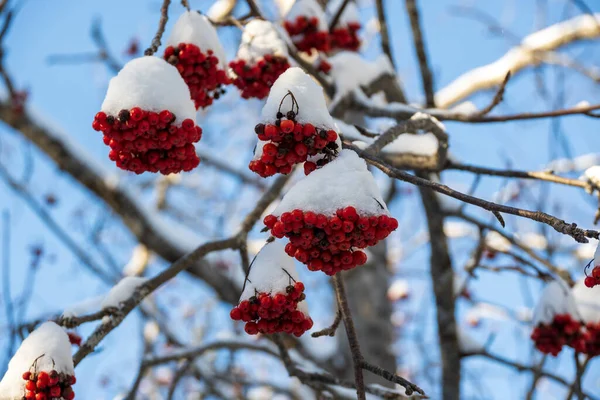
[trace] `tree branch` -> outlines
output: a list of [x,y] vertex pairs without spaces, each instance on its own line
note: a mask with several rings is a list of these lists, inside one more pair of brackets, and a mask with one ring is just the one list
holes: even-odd
[[408,14],[411,26],[414,44],[414,46],[419,64],[422,80],[423,90],[425,94],[427,107],[435,107],[434,90],[433,76],[428,62],[427,51],[423,37],[418,8],[415,0],[405,0],[406,9]]

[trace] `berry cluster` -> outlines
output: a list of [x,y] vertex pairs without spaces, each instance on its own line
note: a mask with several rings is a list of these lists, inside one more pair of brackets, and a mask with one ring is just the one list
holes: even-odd
[[233,82],[237,88],[242,91],[242,97],[246,99],[254,97],[254,98],[263,99],[268,95],[271,87],[278,77],[290,67],[287,57],[285,57],[268,54],[252,65],[249,64],[244,60],[231,61],[229,65],[237,76]]
[[200,140],[203,131],[190,119],[185,119],[179,127],[175,125],[175,115],[168,110],[164,110],[159,113],[145,111],[138,107],[134,107],[130,110],[121,110],[116,118],[103,112],[98,112],[95,117],[92,126],[94,130],[104,132],[104,143],[111,148],[109,158],[116,163],[119,168],[140,174],[146,171],[168,174],[182,171],[189,171],[197,167],[200,161],[192,144]]
[[573,347],[576,351],[585,352],[586,342],[581,330],[582,326],[581,322],[574,319],[568,314],[557,314],[550,324],[541,323],[535,327],[530,337],[534,342],[537,349],[543,353],[550,354],[557,356],[565,345]]
[[310,54],[313,49],[320,51],[327,52],[331,50],[331,42],[329,34],[327,31],[319,31],[319,19],[315,17],[308,18],[303,15],[299,16],[293,21],[286,20],[284,23],[284,27],[291,37],[294,44],[299,50]]
[[[295,122],[295,113],[291,111],[286,114],[287,119],[282,120],[283,114],[278,111],[276,124],[257,124],[254,129],[260,140],[268,142],[263,146],[261,158],[251,161],[249,165],[249,169],[263,177],[269,177],[276,173],[287,174],[291,172],[293,165],[304,162],[304,170],[306,175],[328,162],[336,156],[338,151],[338,145],[336,141],[338,137],[336,131],[317,128],[310,123],[302,124]],[[307,161],[308,157],[323,153],[325,157],[315,162]]]
[[360,46],[360,40],[358,35],[358,31],[361,27],[360,23],[356,22],[349,22],[346,27],[338,27],[333,30],[330,35],[331,43],[331,47],[334,49],[340,49],[344,50],[357,51]]
[[245,327],[246,334],[254,335],[258,333],[267,334],[282,332],[293,334],[298,337],[313,327],[313,320],[297,309],[298,303],[305,299],[304,286],[302,282],[296,282],[292,285],[288,285],[286,289],[286,294],[280,293],[275,294],[263,293],[258,293],[248,299],[243,301],[231,310],[230,317],[236,321],[240,320],[246,322]]
[[328,75],[331,70],[332,68],[332,64],[325,60],[321,60],[317,66],[318,70]]
[[75,384],[76,380],[75,376],[62,373],[59,374],[55,369],[49,372],[42,371],[38,373],[28,371],[22,374],[22,378],[26,381],[25,388],[25,394],[21,400],[48,400],[61,398],[65,400],[71,400],[75,398],[75,394],[71,386]]
[[600,322],[595,323],[591,323],[586,324],[586,340],[585,353],[591,357],[600,355]]
[[231,83],[224,70],[219,69],[219,59],[214,55],[212,50],[208,50],[206,54],[201,51],[199,47],[193,44],[180,43],[177,47],[170,46],[165,49],[164,56],[165,60],[176,67],[179,72],[188,86],[190,90],[191,97],[195,103],[196,109],[207,107],[215,100],[225,93],[223,86]]
[[329,275],[333,275],[342,270],[348,270],[363,264],[368,260],[365,252],[354,250],[373,246],[385,238],[398,227],[397,219],[385,215],[368,217],[359,215],[354,207],[350,206],[337,210],[336,215],[329,217],[309,211],[304,212],[298,209],[282,213],[279,218],[273,215],[269,215],[264,218],[264,223],[274,237],[280,238],[287,237],[291,241],[286,245],[285,250],[288,255],[307,265],[310,271],[322,271]]
[[592,288],[596,286],[596,285],[600,285],[600,265],[598,265],[593,268],[590,275],[587,275],[584,281],[584,283],[588,288]]

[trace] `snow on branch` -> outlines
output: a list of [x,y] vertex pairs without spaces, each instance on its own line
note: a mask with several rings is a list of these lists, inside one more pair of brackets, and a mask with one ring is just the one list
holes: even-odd
[[536,53],[550,51],[579,40],[592,39],[600,37],[600,26],[598,22],[600,18],[600,13],[592,15],[582,15],[553,25],[531,34],[523,39],[520,45],[511,49],[503,56],[495,62],[474,69],[462,75],[445,87],[437,91],[435,95],[435,104],[441,108],[447,108],[478,91],[491,88],[502,83],[508,71],[514,73],[528,66],[539,63],[540,59]]

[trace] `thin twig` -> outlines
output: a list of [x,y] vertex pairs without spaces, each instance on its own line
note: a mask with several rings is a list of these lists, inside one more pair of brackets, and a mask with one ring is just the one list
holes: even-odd
[[383,0],[376,0],[377,15],[379,21],[381,42],[381,46],[384,53],[388,58],[394,70],[396,69],[394,60],[391,49],[390,39],[386,17],[386,13],[384,7]]
[[337,10],[333,18],[330,23],[329,30],[332,33],[338,23],[345,9],[350,2],[352,0],[344,0]]
[[491,103],[479,112],[478,115],[482,117],[490,113],[496,106],[502,102],[506,86],[511,76],[511,72],[509,71],[500,85]]
[[427,107],[435,107],[433,74],[429,65],[426,46],[423,37],[419,14],[419,10],[415,0],[406,0],[405,3],[411,25],[414,45],[421,73],[423,88],[425,94]]
[[332,337],[335,336],[335,333],[341,321],[342,316],[340,311],[339,308],[336,312],[336,315],[332,325],[319,331],[315,332],[314,332],[310,335],[315,338],[324,336],[328,336]]
[[161,40],[164,33],[166,24],[168,20],[168,11],[170,4],[171,0],[164,0],[161,9],[161,16],[159,21],[159,25],[156,33],[153,39],[150,47],[145,50],[144,55],[149,56],[153,55],[157,51],[161,44]]
[[339,273],[334,276],[333,281],[339,308],[343,320],[351,351],[354,368],[354,377],[358,400],[366,400],[366,395],[362,367],[363,360],[350,309],[347,300],[342,274]]

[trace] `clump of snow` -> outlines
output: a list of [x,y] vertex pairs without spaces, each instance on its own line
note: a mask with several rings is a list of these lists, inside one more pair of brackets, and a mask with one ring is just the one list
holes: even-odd
[[490,231],[485,237],[486,246],[492,249],[497,251],[504,252],[511,250],[512,245],[508,239],[495,231]]
[[572,108],[586,108],[590,107],[590,103],[587,101],[584,100],[579,102]]
[[387,296],[390,301],[396,301],[408,298],[410,293],[410,289],[408,281],[404,279],[397,279],[389,287],[387,292]]
[[129,299],[137,288],[148,280],[146,278],[129,276],[124,278],[115,285],[108,293],[105,297],[101,304],[101,308],[104,309],[114,307],[119,307],[121,303],[122,303]]
[[600,242],[599,242],[594,253],[593,259],[594,261],[593,263],[595,267],[596,266],[600,265]]
[[288,54],[286,42],[281,37],[278,31],[271,22],[257,19],[254,19],[245,25],[237,55],[237,58],[253,62],[268,54],[287,57]]
[[134,248],[130,259],[123,269],[124,274],[128,276],[132,276],[141,275],[146,268],[148,264],[150,257],[150,252],[147,247],[142,244],[139,244]]
[[594,165],[594,166],[587,168],[579,179],[584,180],[589,182],[593,185],[597,187],[600,187],[600,166],[598,165]]
[[235,6],[238,0],[216,0],[212,5],[206,12],[208,18],[213,21],[220,21],[229,15]]
[[457,221],[452,221],[446,220],[443,227],[445,235],[449,238],[453,239],[454,238],[468,237],[473,236],[476,232],[476,228],[471,224],[463,222]]
[[105,296],[97,296],[91,299],[87,299],[64,310],[62,316],[66,318],[77,317],[88,314],[98,311],[103,300]]
[[596,286],[592,288],[585,287],[584,279],[580,279],[571,290],[572,295],[576,304],[580,317],[584,322],[599,323],[600,321],[600,286]]
[[144,340],[148,343],[152,344],[155,343],[159,336],[160,332],[160,328],[157,322],[153,321],[148,321],[144,326],[143,332]]
[[457,113],[467,115],[477,113],[479,110],[475,104],[473,102],[469,101],[464,101],[452,107],[449,111],[452,113]]
[[598,260],[600,263],[600,258],[596,259],[595,255],[598,249],[598,244],[592,241],[584,244],[579,244],[576,248],[574,252],[575,257],[576,257],[580,260],[587,260],[594,259],[594,261]]
[[352,140],[363,140],[368,137],[361,134],[356,127],[345,122],[339,119],[334,118],[334,121],[340,130],[341,134],[343,135],[345,139]]
[[329,216],[334,215],[337,209],[353,205],[361,216],[384,215],[390,215],[373,176],[369,171],[365,162],[354,152],[350,150],[342,150],[338,157],[320,169],[314,171],[304,179],[295,184],[286,194],[277,208],[273,211],[273,215],[278,216],[285,212],[290,212],[296,209],[300,209],[304,211],[311,211]]
[[218,58],[221,69],[226,69],[227,64],[224,50],[218,37],[217,32],[207,17],[195,11],[185,11],[176,22],[166,43],[166,46],[176,46],[181,43],[192,44],[196,45],[201,51],[205,53],[209,50],[213,51],[214,55]]
[[[258,292],[270,293],[274,294],[279,293],[286,293],[287,286],[294,283],[294,280],[299,280],[293,259],[285,254],[285,245],[280,241],[273,241],[265,245],[253,260],[244,289],[240,297],[240,302],[248,299],[253,296]],[[300,302],[297,307],[300,309]]]
[[394,74],[394,69],[386,55],[381,55],[373,61],[368,61],[355,52],[345,51],[341,51],[327,60],[332,66],[330,74],[334,82],[336,93],[334,103],[356,89],[369,84],[384,74]]
[[543,290],[540,298],[534,310],[533,317],[533,325],[536,326],[541,323],[550,324],[553,320],[555,315],[562,314],[568,314],[574,317],[578,316],[577,307],[573,296],[569,287],[564,281],[558,278],[548,284]]
[[508,312],[504,309],[498,306],[493,304],[485,303],[481,302],[470,308],[466,314],[466,318],[470,325],[478,325],[481,319],[486,319],[498,321],[505,321],[510,319]]
[[59,326],[53,322],[45,322],[34,331],[25,339],[8,364],[8,369],[0,383],[0,398],[7,400],[19,400],[23,398],[25,381],[21,378],[23,373],[32,370],[32,366],[36,365],[35,371],[44,371],[49,372],[54,369],[59,373],[74,375],[74,367],[72,358],[71,347],[67,333]]
[[318,18],[318,25],[317,27],[319,31],[324,31],[328,30],[327,22],[324,10],[322,8],[317,2],[316,0],[296,0],[289,10],[285,16],[285,20],[294,21],[297,17],[302,16],[309,18],[314,17]]
[[120,111],[124,109],[128,110],[134,107],[139,107],[147,111],[159,112],[163,110],[168,110],[175,114],[177,124],[188,118],[196,121],[196,112],[194,103],[191,99],[189,89],[175,67],[160,58],[152,56],[145,56],[133,60],[127,63],[116,76],[111,79],[108,88],[107,93],[101,108],[108,115],[117,116]]
[[437,137],[432,132],[421,134],[413,134],[407,133],[401,134],[390,144],[384,147],[383,152],[385,153],[402,154],[410,154],[424,156],[433,156],[437,153],[439,145]]
[[548,244],[547,240],[545,236],[537,233],[532,232],[524,233],[520,239],[522,244],[536,250],[543,250],[547,248]]
[[[334,122],[328,111],[325,100],[322,87],[317,84],[313,79],[300,68],[296,67],[292,67],[285,71],[275,82],[272,87],[266,103],[262,110],[262,120],[266,123],[274,123],[279,109],[284,115],[289,111],[297,109],[292,100],[294,97],[298,105],[298,111],[296,117],[296,121],[302,124],[306,123],[310,123],[317,127],[321,127],[329,129],[334,129]],[[292,95],[288,94],[290,91]]]

